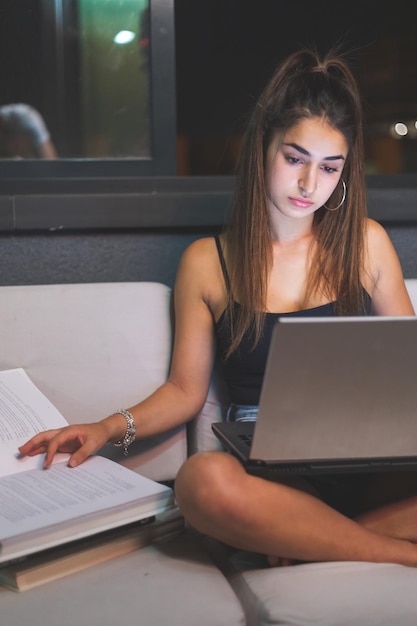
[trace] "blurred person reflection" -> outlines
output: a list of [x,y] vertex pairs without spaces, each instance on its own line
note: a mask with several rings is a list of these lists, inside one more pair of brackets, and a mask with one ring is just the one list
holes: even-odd
[[0,107],[0,158],[7,159],[14,159],[18,158],[27,159],[55,159],[57,155],[55,147],[51,140],[50,134],[41,115],[36,109],[29,105],[21,103],[9,104]]

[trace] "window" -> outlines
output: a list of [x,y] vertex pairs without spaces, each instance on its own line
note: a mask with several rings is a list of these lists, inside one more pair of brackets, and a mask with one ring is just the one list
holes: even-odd
[[180,153],[179,170],[182,174],[201,175],[232,174],[243,127],[253,104],[277,64],[289,53],[304,45],[316,47],[323,52],[339,41],[361,85],[366,117],[366,139],[367,173],[372,174],[394,174],[416,172],[417,165],[417,83],[415,79],[417,60],[417,39],[415,33],[417,18],[417,4],[402,0],[390,2],[376,2],[371,0],[343,3],[324,0],[213,0],[207,1],[175,0],[177,66],[178,125]]
[[[60,180],[67,190],[71,181],[76,181],[78,190],[101,178],[122,179],[149,176],[175,175],[175,68],[173,6],[170,0],[76,0],[2,0],[0,7],[0,70],[1,85],[0,105],[7,105],[3,116],[0,108],[0,138],[7,136],[7,141],[0,149],[3,191],[21,192],[39,188],[38,183],[48,180],[58,190]],[[41,136],[33,127],[42,124],[42,135],[49,134],[57,158],[45,160],[29,150],[22,137],[22,126],[31,126],[29,136]],[[16,110],[9,106],[24,103],[25,122],[18,121]],[[13,151],[8,155],[5,145],[9,148],[11,136],[15,137],[17,129],[21,135],[12,143]]]

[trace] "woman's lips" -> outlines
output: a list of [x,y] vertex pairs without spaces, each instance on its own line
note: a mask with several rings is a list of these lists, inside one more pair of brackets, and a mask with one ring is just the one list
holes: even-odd
[[306,208],[310,207],[313,203],[313,202],[305,198],[299,197],[290,197],[289,199],[291,203],[295,206],[299,208]]

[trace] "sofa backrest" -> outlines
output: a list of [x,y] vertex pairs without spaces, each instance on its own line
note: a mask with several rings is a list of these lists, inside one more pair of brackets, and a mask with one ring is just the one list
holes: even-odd
[[219,441],[212,432],[211,423],[225,420],[228,404],[228,396],[225,384],[222,378],[220,365],[216,364],[214,370],[208,394],[207,399],[202,409],[191,422],[187,425],[188,451],[188,455],[198,452],[212,450],[221,450],[222,448]]
[[[0,287],[0,324],[1,332],[0,370],[23,367],[30,377],[71,423],[82,421],[95,421],[119,408],[131,406],[144,398],[165,380],[168,372],[171,350],[170,288],[159,283],[107,283]],[[211,431],[211,423],[224,419],[228,404],[227,393],[217,366],[212,379],[206,403],[198,415],[187,425],[161,436],[133,443],[127,458],[123,456],[120,448],[105,446],[102,453],[155,480],[173,480],[186,455],[205,450],[220,449],[220,444]],[[406,286],[417,311],[417,279],[406,279]]]
[[406,279],[405,282],[407,289],[416,313],[417,315],[417,279]]
[[[135,283],[107,283],[0,287],[0,323],[1,333],[0,370],[22,367],[33,381],[61,412],[68,422],[95,421],[122,407],[126,408],[140,401],[166,380],[171,350],[170,288],[158,283],[139,282]],[[111,445],[105,446],[101,452],[156,480],[166,480],[174,478],[187,453],[186,430],[183,426],[165,435],[133,443],[126,458],[120,449]]]

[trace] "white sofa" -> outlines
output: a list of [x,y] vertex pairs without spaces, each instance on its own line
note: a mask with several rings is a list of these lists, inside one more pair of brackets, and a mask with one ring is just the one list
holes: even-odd
[[[252,555],[239,553],[186,529],[183,533],[168,537],[133,553],[20,594],[0,587],[1,618],[3,626],[19,626],[26,622],[39,626],[84,624],[105,626],[112,624],[158,626],[168,625],[189,626],[277,625],[360,626],[414,626],[417,622],[417,570],[396,565],[345,562],[304,564],[287,568],[266,568]],[[93,284],[0,287],[0,322],[1,334],[0,369],[23,367],[32,379],[57,406],[69,422],[95,420],[117,409],[137,402],[165,379],[169,365],[171,346],[170,288],[156,283],[103,283]],[[106,445],[103,453],[156,480],[172,480],[187,455],[199,450],[219,447],[211,431],[211,422],[222,418],[225,406],[224,391],[220,380],[213,379],[206,405],[190,424],[148,441],[134,443],[126,460],[119,449]],[[417,281],[406,281],[412,297],[417,306]]]

